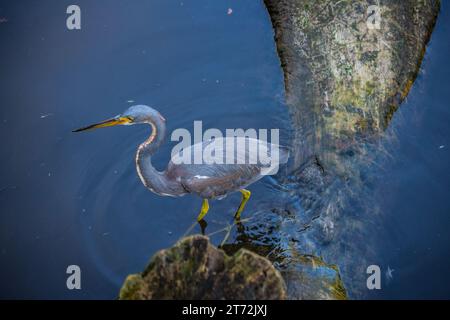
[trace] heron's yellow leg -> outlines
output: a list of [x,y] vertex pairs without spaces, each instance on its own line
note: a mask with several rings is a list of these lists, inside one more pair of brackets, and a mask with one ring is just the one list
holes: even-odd
[[207,213],[209,209],[209,204],[207,199],[203,199],[202,207],[200,212],[197,218],[197,221],[201,221]]
[[249,190],[243,189],[239,191],[242,193],[242,199],[238,209],[235,215],[235,219],[239,219],[242,212],[245,206],[245,205],[249,199],[251,195],[251,193]]

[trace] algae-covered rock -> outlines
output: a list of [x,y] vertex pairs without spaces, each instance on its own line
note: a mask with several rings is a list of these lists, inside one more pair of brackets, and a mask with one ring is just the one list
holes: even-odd
[[383,131],[397,108],[407,95],[418,73],[440,6],[440,0],[363,0],[345,1],[323,0],[265,0],[275,31],[275,39],[285,77],[286,96],[296,134],[296,166],[300,166],[308,157],[316,156],[327,170],[335,170],[341,173],[349,173],[345,157],[361,151],[358,144]]
[[272,265],[270,261],[248,250],[242,249],[232,256],[227,256],[225,252],[211,245],[207,237],[195,235],[183,239],[171,248],[156,253],[145,270],[142,274],[134,274],[127,277],[120,291],[119,298],[135,300],[162,299],[286,299],[285,284],[280,274]]

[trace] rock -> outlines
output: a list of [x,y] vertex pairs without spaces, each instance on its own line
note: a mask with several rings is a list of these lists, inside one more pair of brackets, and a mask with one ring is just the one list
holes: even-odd
[[[310,157],[317,157],[326,170],[333,170],[346,173],[348,168],[346,158],[362,151],[357,147],[369,137],[375,136],[385,129],[397,108],[407,95],[416,78],[440,8],[440,0],[419,1],[415,0],[387,0],[380,2],[368,0],[343,1],[325,0],[264,0],[275,30],[275,38],[285,78],[286,96],[295,131],[296,163],[297,167]],[[374,26],[374,19],[378,19],[380,26]]]
[[251,300],[264,299],[286,299],[286,291],[284,282],[279,272],[274,268],[269,260],[242,248],[232,256],[227,256],[225,252],[211,245],[207,237],[198,235],[184,238],[172,247],[156,253],[143,273],[130,275],[126,279],[120,291],[119,299],[128,300],[171,299],[247,299]]

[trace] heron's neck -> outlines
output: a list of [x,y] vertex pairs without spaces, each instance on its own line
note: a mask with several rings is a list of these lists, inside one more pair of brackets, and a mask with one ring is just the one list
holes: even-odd
[[152,128],[152,133],[146,141],[139,145],[136,156],[136,166],[138,174],[143,184],[151,191],[157,193],[168,193],[167,186],[168,184],[166,176],[164,172],[160,172],[152,166],[151,157],[161,145],[164,139],[165,129],[164,124],[149,122]]

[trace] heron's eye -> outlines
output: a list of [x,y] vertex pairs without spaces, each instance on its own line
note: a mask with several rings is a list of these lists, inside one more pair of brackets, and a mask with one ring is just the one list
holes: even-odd
[[134,118],[130,116],[125,117],[131,122],[135,121],[134,120]]

